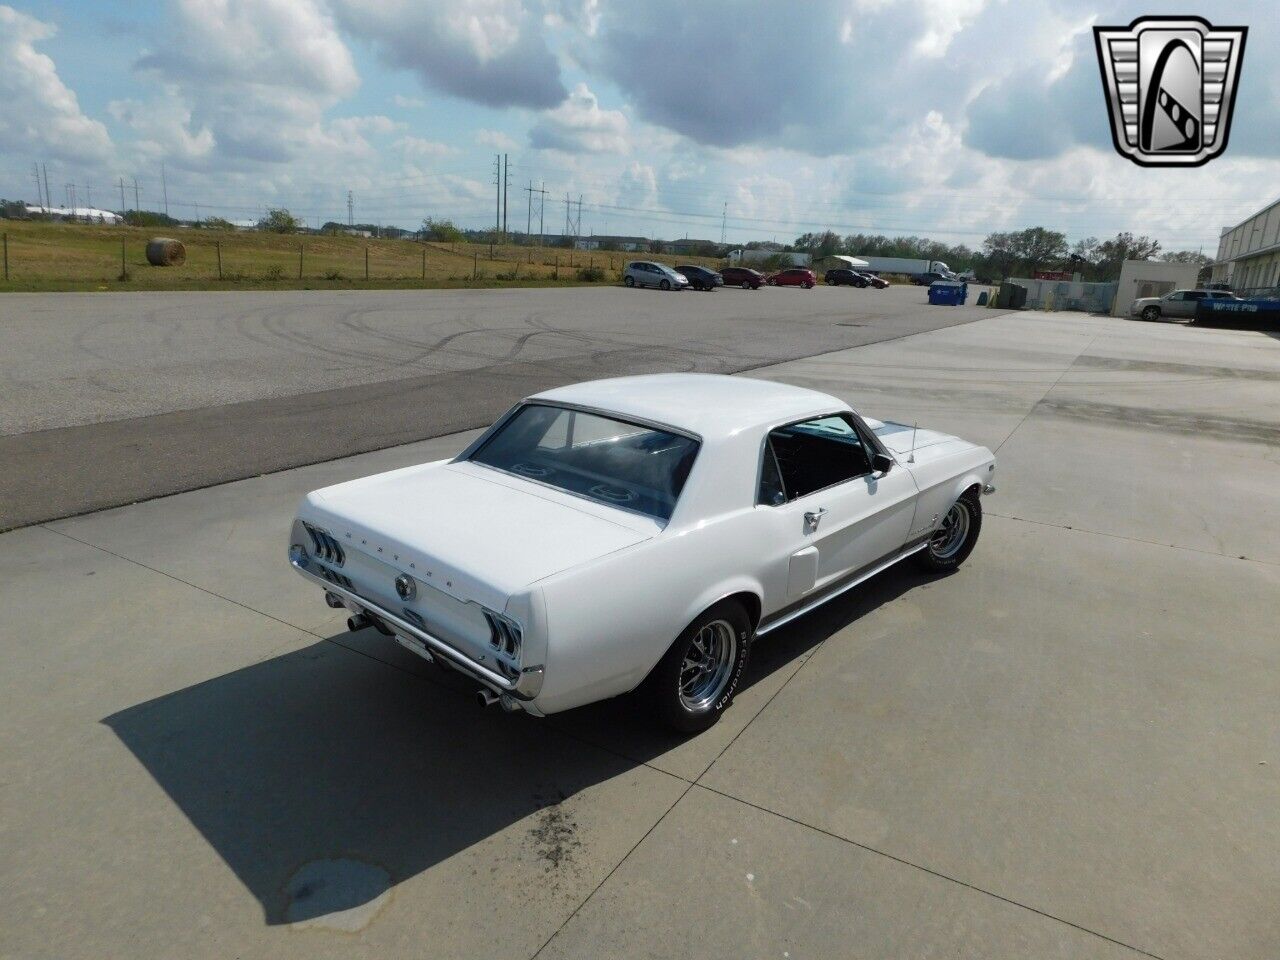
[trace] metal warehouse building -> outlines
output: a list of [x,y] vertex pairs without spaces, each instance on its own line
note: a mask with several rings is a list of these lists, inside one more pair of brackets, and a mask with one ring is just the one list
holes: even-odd
[[1212,280],[1230,282],[1236,292],[1280,286],[1280,199],[1233,227],[1224,229],[1221,235],[1217,257],[1212,267]]

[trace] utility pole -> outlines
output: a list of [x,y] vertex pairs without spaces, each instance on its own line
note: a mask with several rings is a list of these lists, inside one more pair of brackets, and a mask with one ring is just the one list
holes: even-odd
[[544,246],[544,227],[545,205],[545,197],[547,192],[545,188],[545,180],[539,192],[541,197],[540,214],[540,234],[539,247]]
[[135,197],[135,211],[140,211],[139,188],[137,178],[134,176],[133,181]]
[[48,184],[47,171],[47,167],[42,161],[41,165],[44,181],[44,187],[46,208],[51,208],[51,197]]
[[354,224],[353,215],[354,202],[353,199],[353,192],[348,189],[347,198],[348,224],[352,228]]
[[167,195],[167,182],[164,162],[162,161],[161,165],[162,169],[162,184],[164,208],[165,217],[169,217],[169,211]]
[[91,185],[87,184],[85,185],[86,192],[86,205],[88,208],[92,208]]
[[494,166],[495,200],[495,238],[501,226],[502,198],[501,165],[501,154],[495,154]]
[[726,231],[727,209],[727,202],[726,200],[722,213],[722,228],[720,238],[720,242],[721,246],[724,246],[726,241]]
[[119,177],[119,184],[121,207],[121,214],[123,215],[127,208],[126,206],[123,177]]
[[582,226],[581,224],[582,202],[582,196],[580,193],[577,203],[576,238],[580,238]]
[[509,176],[508,155],[503,153],[503,195],[502,218],[502,229],[503,239],[506,240],[508,233],[508,208],[509,182]]
[[531,234],[531,226],[532,198],[533,192],[532,181],[529,181],[529,186],[524,190],[527,194],[527,210],[526,241],[528,244]]
[[37,205],[41,207],[46,206],[41,187],[39,167],[38,163],[33,163],[33,172],[37,189]]

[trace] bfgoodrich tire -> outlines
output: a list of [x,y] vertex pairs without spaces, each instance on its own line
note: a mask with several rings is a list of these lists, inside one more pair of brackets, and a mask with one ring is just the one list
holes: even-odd
[[654,715],[664,724],[681,733],[698,733],[714,725],[732,701],[747,662],[753,632],[750,620],[740,604],[730,600],[716,604],[697,618],[683,631],[645,681],[643,692]]
[[928,545],[916,554],[919,564],[929,571],[943,572],[956,569],[971,553],[979,537],[982,524],[982,509],[978,493],[971,489],[965,493],[950,507],[939,528],[930,539]]

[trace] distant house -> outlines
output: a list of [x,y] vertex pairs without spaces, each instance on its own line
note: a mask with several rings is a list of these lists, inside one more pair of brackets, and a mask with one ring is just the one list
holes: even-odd
[[841,269],[862,270],[870,266],[866,260],[850,256],[833,254],[813,262],[813,268],[822,270]]
[[684,238],[671,241],[664,245],[671,253],[676,254],[708,256],[713,257],[719,255],[722,249],[721,245],[710,240]]
[[577,250],[615,250],[627,252],[647,251],[650,241],[644,237],[622,236],[593,235],[588,237],[577,238],[574,245]]

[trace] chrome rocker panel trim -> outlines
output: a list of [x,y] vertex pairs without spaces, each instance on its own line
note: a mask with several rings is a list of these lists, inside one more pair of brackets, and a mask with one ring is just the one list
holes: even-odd
[[290,564],[301,576],[316,583],[325,589],[377,617],[395,630],[422,643],[432,654],[441,656],[452,666],[456,667],[487,686],[523,701],[534,700],[540,691],[544,676],[544,667],[540,665],[524,667],[518,677],[513,680],[485,666],[452,646],[366,598],[313,574],[291,559]]
[[803,601],[760,626],[756,632],[757,636],[766,634],[800,617],[868,580],[909,556],[925,548],[928,544],[927,535],[923,540],[913,543],[856,573],[851,577],[837,583],[834,587],[829,587],[811,600]]

